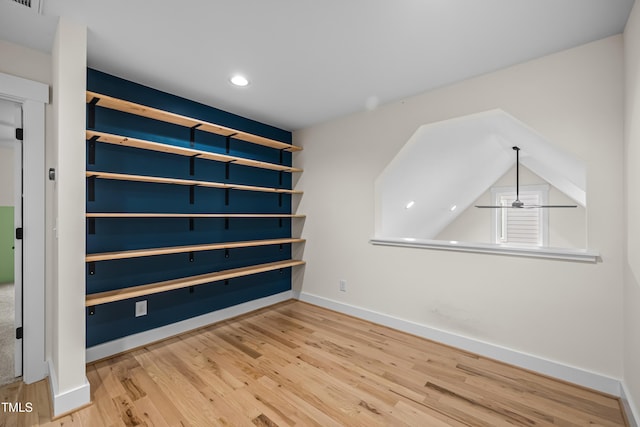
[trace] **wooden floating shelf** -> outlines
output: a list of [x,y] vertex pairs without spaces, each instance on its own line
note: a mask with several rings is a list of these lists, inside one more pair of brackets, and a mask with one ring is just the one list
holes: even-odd
[[264,146],[293,152],[302,150],[302,148],[290,144],[238,130],[197,119],[139,104],[109,96],[89,91],[86,92],[86,102],[99,106],[132,114],[191,128],[197,127],[198,130],[216,134]]
[[194,157],[221,162],[230,163],[272,170],[287,172],[302,172],[302,169],[244,158],[183,147],[175,146],[167,144],[139,139],[121,136],[97,131],[87,130],[86,135],[87,141],[95,137],[94,141],[130,147],[185,156],[190,157]]
[[153,248],[89,254],[86,255],[86,262],[91,262],[142,257],[171,254],[216,250],[249,247],[275,245],[295,243],[302,243],[306,239],[296,238],[283,238],[279,239],[272,239],[248,241],[231,242],[207,244],[155,248]]
[[85,305],[88,307],[132,298],[149,295],[179,289],[250,275],[306,264],[300,260],[286,260],[263,264],[226,270],[183,278],[165,281],[130,287],[122,289],[91,294],[87,295]]
[[86,218],[304,218],[307,216],[303,214],[259,214],[245,213],[236,214],[214,213],[128,213],[120,212],[118,213],[86,213]]
[[136,175],[95,171],[86,171],[86,176],[90,178],[94,178],[115,180],[130,181],[179,185],[208,187],[226,189],[263,192],[283,193],[292,194],[302,194],[302,191],[276,188],[254,186],[238,184],[229,184],[213,182],[184,179],[160,177],[141,175]]

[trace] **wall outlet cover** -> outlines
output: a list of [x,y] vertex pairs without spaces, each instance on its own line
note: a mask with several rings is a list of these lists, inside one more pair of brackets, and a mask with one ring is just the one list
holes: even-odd
[[140,301],[136,302],[135,307],[135,317],[138,317],[147,315],[147,300],[142,300],[144,301]]

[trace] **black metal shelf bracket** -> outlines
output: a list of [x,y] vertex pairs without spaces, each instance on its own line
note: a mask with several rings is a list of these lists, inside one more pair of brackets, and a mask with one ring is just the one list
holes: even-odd
[[88,314],[91,315],[95,315],[95,306],[89,306],[88,309]]
[[95,269],[95,262],[89,262],[88,265],[88,271],[89,275],[95,275],[96,270]]
[[88,192],[87,197],[89,202],[91,202],[95,201],[95,182],[96,178],[95,176],[91,176],[87,178],[87,190]]
[[195,292],[195,287],[193,286],[189,286],[189,293],[192,294]]
[[189,218],[189,231],[194,231],[195,227],[194,220],[194,218]]
[[189,252],[189,262],[194,262],[195,260],[195,253],[193,252]]
[[96,234],[95,218],[93,217],[91,217],[87,219],[88,233],[88,234],[92,235]]
[[95,164],[96,156],[96,141],[98,140],[98,136],[94,135],[89,141],[88,152],[88,164],[94,165]]
[[195,185],[191,185],[190,187],[189,185],[189,202],[192,206],[195,202]]
[[226,162],[225,165],[225,179],[228,180],[230,179],[230,166],[231,162]]
[[190,128],[190,147],[193,148],[194,148],[195,144],[195,132],[197,128],[201,126],[201,124],[198,124]]
[[230,253],[229,249],[225,249],[224,257],[227,259],[230,258]]
[[236,135],[237,135],[237,133],[233,133],[233,134],[226,136],[226,154],[229,154],[230,152],[231,138]]
[[278,193],[279,198],[278,202],[278,206],[281,207],[282,207],[283,203],[283,195],[282,193]]
[[227,230],[229,229],[230,222],[228,217],[226,217],[225,220],[224,225],[224,229]]
[[229,190],[230,190],[229,188],[225,188],[225,206],[228,206],[229,204]]
[[195,174],[195,159],[197,156],[196,154],[195,156],[191,156],[189,159],[189,174],[190,176],[194,176]]
[[99,102],[100,98],[96,97],[94,97],[88,104],[88,108],[87,112],[88,116],[87,127],[90,129],[95,129],[95,108],[97,103]]

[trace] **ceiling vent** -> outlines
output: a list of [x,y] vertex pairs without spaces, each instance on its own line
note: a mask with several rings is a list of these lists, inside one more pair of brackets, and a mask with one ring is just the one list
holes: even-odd
[[14,2],[27,7],[39,13],[43,12],[42,11],[42,6],[43,0],[11,0]]

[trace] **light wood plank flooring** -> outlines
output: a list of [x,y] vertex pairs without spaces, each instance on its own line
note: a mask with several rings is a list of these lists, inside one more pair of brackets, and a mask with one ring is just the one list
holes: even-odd
[[87,366],[87,375],[91,385],[93,405],[51,421],[46,381],[28,386],[18,383],[0,388],[2,402],[32,402],[34,412],[18,414],[0,412],[0,426],[215,426],[288,426],[293,425],[342,426],[536,426],[540,425],[581,426],[587,425],[618,426],[626,424],[618,399],[370,323],[297,301],[290,301],[151,345]]

